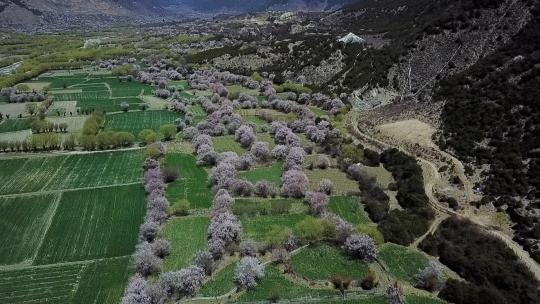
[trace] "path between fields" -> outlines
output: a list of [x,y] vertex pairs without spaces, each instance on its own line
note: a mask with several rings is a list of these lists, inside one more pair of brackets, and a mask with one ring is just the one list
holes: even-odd
[[[540,266],[535,260],[530,257],[529,253],[525,250],[508,236],[492,227],[480,222],[473,218],[459,213],[440,204],[433,192],[433,186],[436,180],[441,178],[437,168],[434,163],[426,159],[412,154],[398,146],[393,146],[385,142],[383,142],[364,133],[359,130],[356,115],[348,115],[346,124],[349,131],[354,137],[364,144],[378,150],[385,150],[391,148],[395,148],[420,161],[424,178],[424,186],[425,192],[428,197],[430,205],[436,212],[437,216],[426,233],[412,244],[416,246],[428,235],[434,232],[443,220],[442,217],[454,216],[467,219],[478,225],[483,230],[501,240],[510,248],[540,282]],[[468,197],[472,194],[472,188],[470,183],[464,172],[464,167],[461,161],[445,152],[440,151],[447,154],[457,168],[456,172],[460,178]]]
[[126,183],[115,184],[109,185],[89,187],[84,187],[64,189],[59,189],[42,191],[28,192],[24,193],[6,194],[0,195],[0,198],[8,198],[24,196],[31,196],[51,194],[55,194],[59,193],[76,191],[83,190],[96,189],[109,188],[125,186],[140,184],[142,184],[142,179],[141,181]]
[[21,158],[40,157],[61,156],[74,155],[95,154],[100,153],[121,152],[139,150],[145,149],[145,147],[139,147],[134,147],[118,149],[101,150],[87,151],[49,151],[41,153],[28,153],[26,152],[22,153],[4,154],[1,159],[17,159]]

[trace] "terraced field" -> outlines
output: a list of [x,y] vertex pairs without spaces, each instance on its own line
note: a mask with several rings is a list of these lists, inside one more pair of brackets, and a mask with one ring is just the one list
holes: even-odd
[[52,194],[47,195],[31,196],[26,196],[10,198],[0,198],[0,216],[1,214],[0,229],[2,232],[0,235],[0,265],[16,264],[26,261],[31,261],[40,245],[58,204],[58,195]]
[[329,206],[330,210],[344,219],[353,224],[363,224],[372,223],[368,215],[364,210],[363,205],[360,205],[359,198],[350,196],[332,196],[330,199]]
[[133,151],[111,152],[44,157],[35,157],[4,159],[0,159],[0,194],[10,194],[54,190],[63,190],[77,188],[97,187],[139,182],[142,176],[142,164],[144,156],[142,151],[137,150]]
[[247,171],[240,172],[239,176],[253,183],[260,181],[265,180],[269,181],[273,183],[277,186],[281,186],[281,179],[283,164],[282,162],[276,162],[276,163],[263,167],[252,168],[251,170]]
[[173,124],[176,119],[182,117],[179,113],[162,110],[158,110],[156,111],[139,111],[107,115],[105,130],[118,131],[126,131],[134,133],[132,134],[137,134],[144,129],[152,129],[156,131],[162,126],[166,124]]
[[206,171],[200,167],[196,165],[196,160],[194,156],[190,154],[174,153],[170,153],[166,155],[165,164],[166,167],[176,169],[179,173],[179,178],[168,186],[167,191],[168,199],[172,202],[182,199],[189,200],[191,208],[209,208],[211,205],[212,195],[207,185],[208,175]]
[[368,264],[359,260],[354,260],[346,256],[342,250],[336,247],[322,244],[317,246],[311,246],[304,249],[291,258],[295,270],[299,275],[312,280],[328,280],[337,275],[346,275],[355,278],[363,278],[366,274],[368,270]]
[[304,214],[286,214],[288,215],[268,216],[246,217],[242,217],[241,220],[244,230],[245,234],[250,238],[260,241],[266,241],[268,238],[272,228],[275,226],[279,227],[292,228],[299,222],[307,216]]
[[163,238],[168,240],[172,246],[172,252],[170,257],[166,259],[163,268],[165,271],[170,270],[177,270],[189,265],[192,261],[198,251],[204,249],[207,243],[207,231],[210,220],[206,217],[178,217],[168,221],[162,229],[161,234]]

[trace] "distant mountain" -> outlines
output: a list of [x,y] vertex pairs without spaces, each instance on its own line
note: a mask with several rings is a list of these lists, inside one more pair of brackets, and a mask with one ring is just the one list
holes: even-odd
[[138,18],[147,19],[180,16],[192,14],[235,14],[268,10],[307,11],[319,11],[336,9],[358,1],[354,0],[223,0],[83,0],[0,0],[0,26],[30,26],[42,23],[54,23],[54,17],[45,18],[44,16],[60,16],[68,18],[76,18],[86,16],[86,21],[90,15],[96,17],[100,16],[107,17],[114,23],[114,18]]

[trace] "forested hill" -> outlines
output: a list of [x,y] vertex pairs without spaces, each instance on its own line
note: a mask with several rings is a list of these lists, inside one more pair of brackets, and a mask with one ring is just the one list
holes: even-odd
[[442,135],[439,142],[442,147],[454,151],[462,159],[470,162],[477,168],[487,164],[489,169],[483,171],[487,178],[484,185],[479,185],[485,193],[484,203],[495,202],[496,207],[507,208],[516,225],[518,232],[517,239],[532,252],[536,260],[540,261],[538,242],[540,238],[540,225],[536,219],[540,206],[538,199],[540,195],[540,65],[540,11],[537,6],[532,12],[533,18],[511,41],[491,55],[479,61],[469,69],[442,81],[435,95],[436,99],[446,102],[442,115]]

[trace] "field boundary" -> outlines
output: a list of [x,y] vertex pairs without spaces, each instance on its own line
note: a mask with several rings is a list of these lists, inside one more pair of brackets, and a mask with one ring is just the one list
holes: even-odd
[[54,219],[63,194],[62,192],[55,194],[55,199],[53,202],[52,210],[52,214],[49,217],[46,223],[46,228],[45,228],[42,236],[41,237],[39,244],[36,248],[34,252],[34,254],[31,260],[31,264],[33,264],[38,254],[41,247],[42,246],[48,231]]
[[107,185],[104,186],[86,187],[63,189],[54,190],[40,191],[22,193],[10,194],[6,194],[0,195],[0,198],[8,198],[24,196],[31,196],[51,194],[52,194],[77,191],[94,189],[109,188],[115,187],[135,185],[138,184],[142,184],[142,179],[141,181],[126,183]]

